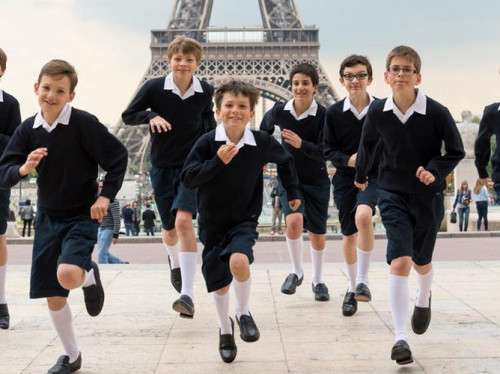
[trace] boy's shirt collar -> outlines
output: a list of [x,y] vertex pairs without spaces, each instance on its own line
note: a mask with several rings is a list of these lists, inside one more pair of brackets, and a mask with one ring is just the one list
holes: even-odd
[[72,108],[68,102],[62,110],[55,122],[54,122],[51,127],[43,117],[41,110],[37,113],[34,121],[33,128],[37,128],[41,126],[48,132],[54,131],[58,124],[64,125],[68,125],[70,119]]
[[427,100],[425,96],[420,89],[416,89],[417,93],[415,102],[410,106],[404,115],[402,113],[397,107],[394,102],[392,93],[387,99],[384,106],[383,111],[388,111],[392,110],[399,120],[404,124],[406,123],[413,113],[417,112],[418,113],[424,115],[426,114],[426,108]]
[[[245,145],[256,146],[256,143],[254,135],[248,127],[246,127],[244,133],[242,137],[236,146],[238,150]],[[216,129],[215,138],[216,141],[224,141],[227,145],[232,143],[226,134],[225,129],[222,123],[217,125]]]
[[0,87],[0,102],[3,102],[3,91]]
[[344,101],[343,111],[345,112],[349,110],[355,115],[358,120],[361,120],[366,114],[370,106],[370,105],[374,100],[374,98],[369,94],[368,93],[369,100],[370,100],[367,106],[359,113],[355,107],[354,107],[350,101],[350,100],[349,96],[346,97]]
[[316,116],[318,106],[317,102],[313,99],[311,104],[309,108],[303,113],[299,116],[297,114],[295,110],[293,105],[294,99],[292,99],[285,104],[284,110],[290,111],[291,115],[298,121],[303,119],[309,116]]
[[184,95],[181,95],[180,91],[178,87],[175,83],[173,77],[173,73],[169,73],[165,79],[164,90],[171,90],[175,94],[179,96],[183,100],[184,100],[192,96],[196,93],[203,93],[203,89],[199,80],[199,79],[194,76],[192,78],[192,83]]

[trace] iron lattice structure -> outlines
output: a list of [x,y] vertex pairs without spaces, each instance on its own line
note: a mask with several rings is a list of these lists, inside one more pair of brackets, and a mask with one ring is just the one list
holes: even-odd
[[[229,80],[235,78],[249,82],[259,89],[262,97],[275,101],[288,101],[292,97],[288,75],[293,66],[301,62],[309,62],[317,68],[320,78],[319,88],[316,100],[326,106],[331,105],[338,97],[319,61],[319,29],[304,26],[298,14],[294,0],[258,0],[262,19],[262,27],[228,28],[209,27],[213,0],[175,0],[170,20],[166,30],[152,30],[150,47],[152,55],[151,63],[140,83],[139,87],[147,80],[168,74],[169,70],[166,62],[168,45],[178,35],[186,35],[199,41],[203,47],[203,59],[196,74],[198,78],[207,81],[216,87]],[[129,150],[129,165],[137,171],[144,171],[149,159],[149,133],[148,126],[125,126],[119,121],[116,134]]]

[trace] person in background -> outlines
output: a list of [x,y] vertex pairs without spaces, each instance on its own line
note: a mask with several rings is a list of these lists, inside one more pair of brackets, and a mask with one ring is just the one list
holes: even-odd
[[150,236],[154,236],[154,235],[156,216],[149,203],[146,203],[146,210],[143,211],[142,216],[143,223],[144,227],[144,230],[147,236],[152,235]]
[[138,236],[140,231],[141,212],[137,201],[133,201],[132,206],[133,211],[134,209],[133,223],[134,221],[134,236]]
[[26,229],[27,226],[28,228],[28,236],[31,236],[31,228],[34,217],[34,213],[35,213],[32,205],[30,199],[25,200],[25,204],[22,209],[21,213],[21,217],[23,221],[23,225],[22,236],[25,237]]
[[[282,227],[282,220],[283,212],[281,202],[279,196],[278,189],[277,184],[273,186],[270,194],[272,207],[272,216],[271,220],[272,226],[270,233],[271,236],[277,233],[281,236],[283,234]],[[276,225],[276,221],[278,221],[278,225]]]
[[463,180],[460,188],[457,192],[455,200],[453,206],[454,211],[458,204],[459,228],[460,232],[464,231],[466,232],[468,228],[469,217],[470,211],[470,204],[472,201],[471,191],[469,189],[467,180]]
[[486,186],[482,182],[480,178],[478,178],[474,187],[472,197],[475,202],[478,215],[477,224],[477,231],[480,231],[482,221],[484,221],[484,227],[485,231],[488,231],[488,207],[490,198],[488,190]]
[[134,210],[131,208],[130,203],[126,203],[124,207],[122,209],[122,215],[126,232],[126,236],[134,235],[135,226],[134,225]]

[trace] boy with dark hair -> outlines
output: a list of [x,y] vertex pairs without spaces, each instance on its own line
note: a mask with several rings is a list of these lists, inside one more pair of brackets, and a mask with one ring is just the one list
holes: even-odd
[[171,283],[181,296],[173,304],[173,309],[180,313],[181,317],[192,318],[194,314],[194,295],[193,288],[197,262],[197,243],[192,221],[196,216],[196,191],[186,187],[180,180],[181,169],[192,146],[199,137],[216,126],[212,104],[213,87],[204,81],[200,81],[193,75],[201,62],[202,47],[196,40],[183,36],[178,36],[170,44],[167,51],[169,68],[173,71],[165,77],[152,79],[145,83],[122,115],[125,124],[132,125],[149,124],[151,137],[151,166],[150,176],[163,228],[163,240],[167,249],[171,271]]
[[368,287],[369,283],[368,275],[371,255],[374,245],[374,236],[372,220],[377,202],[377,171],[378,163],[375,161],[369,173],[369,183],[366,191],[361,191],[354,186],[355,165],[360,138],[367,111],[374,98],[367,93],[367,89],[373,78],[371,62],[365,56],[357,55],[350,55],[344,59],[340,67],[340,82],[348,92],[347,97],[328,108],[325,119],[324,153],[326,158],[331,161],[337,170],[331,182],[334,188],[334,200],[339,212],[339,219],[343,236],[342,247],[349,280],[348,287],[342,306],[342,312],[344,316],[352,316],[357,312],[357,301],[371,302],[371,293]]
[[[42,67],[35,89],[40,107],[39,113],[25,120],[12,137],[0,161],[0,187],[11,187],[35,170],[37,171],[38,201],[31,272],[30,298],[47,298],[50,317],[64,348],[64,353],[47,373],[66,374],[80,369],[82,360],[75,335],[71,311],[67,302],[69,291],[82,287],[87,311],[92,316],[96,316],[101,312],[104,302],[104,293],[97,264],[90,259],[96,242],[98,225],[121,186],[126,170],[128,154],[125,148],[92,114],[69,106],[75,95],[74,89],[77,83],[77,75],[72,65],[62,60],[52,60]],[[97,184],[98,166],[107,172],[100,195]]]
[[[7,250],[6,236],[7,226],[7,222],[9,218],[10,210],[9,206],[11,193],[10,188],[0,188],[0,329],[8,329],[10,324],[10,317],[7,303],[6,290]],[[15,130],[21,123],[21,117],[19,105],[17,99],[0,88],[0,156],[2,155],[11,137]],[[4,75],[7,64],[7,57],[4,51],[0,47],[0,78]]]
[[325,253],[325,238],[330,186],[325,159],[323,155],[323,133],[326,108],[316,102],[313,97],[318,88],[319,78],[315,67],[307,63],[302,63],[293,67],[290,73],[291,90],[294,98],[286,103],[276,103],[273,108],[266,113],[259,128],[273,135],[275,125],[280,128],[284,147],[293,157],[299,180],[299,193],[302,203],[298,211],[294,211],[288,208],[286,191],[279,185],[279,192],[286,223],[286,239],[292,263],[292,271],[287,277],[281,288],[281,292],[285,294],[295,294],[297,286],[301,286],[303,279],[303,228],[307,229],[310,240],[310,250],[312,262],[312,288],[316,301],[328,301],[330,297],[322,275]]
[[[290,208],[295,211],[300,205],[297,190],[297,181],[292,158],[272,136],[263,132],[250,130],[246,126],[254,115],[254,108],[259,96],[258,90],[249,84],[238,81],[231,81],[218,88],[215,96],[217,116],[223,121],[215,130],[201,137],[194,146],[187,159],[182,174],[182,179],[187,187],[198,188],[199,236],[204,246],[202,268],[208,292],[212,293],[219,321],[219,353],[224,362],[231,362],[236,358],[237,349],[234,339],[234,322],[229,316],[229,288],[232,282],[236,297],[236,320],[240,329],[240,337],[247,342],[253,342],[259,339],[260,333],[249,310],[249,301],[251,286],[250,265],[253,261],[253,247],[258,236],[257,227],[262,208],[263,194],[263,168],[267,163],[272,162],[277,164],[283,187],[287,190]],[[227,196],[232,196],[231,203],[227,203]]]
[[425,334],[431,319],[431,287],[434,273],[431,260],[438,231],[444,215],[443,192],[446,187],[446,177],[465,155],[463,144],[454,120],[447,108],[423,94],[416,86],[421,82],[421,65],[420,58],[416,51],[406,46],[398,46],[389,53],[386,63],[385,81],[391,86],[392,94],[386,99],[373,102],[366,117],[356,161],[355,185],[365,191],[369,184],[368,175],[375,160],[378,143],[382,146],[378,177],[379,197],[378,204],[388,240],[387,251],[387,261],[390,266],[389,285],[390,307],[394,326],[395,342],[391,352],[391,359],[402,365],[414,362],[408,343],[407,322],[409,296],[408,279],[412,264],[417,274],[418,289],[411,321],[412,330],[417,334]]

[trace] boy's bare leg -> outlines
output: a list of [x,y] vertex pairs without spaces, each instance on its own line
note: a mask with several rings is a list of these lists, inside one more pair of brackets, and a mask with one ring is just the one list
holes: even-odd
[[6,281],[7,261],[8,253],[7,255],[6,236],[4,233],[3,235],[0,235],[0,329],[8,329],[10,324],[10,316],[8,310],[6,292]]
[[371,256],[374,245],[374,235],[372,219],[372,208],[367,205],[359,205],[356,210],[355,220],[358,231],[356,251],[357,253],[357,272],[355,297],[357,301],[371,301],[371,293],[368,287],[369,283],[368,274],[371,260]]
[[176,215],[176,230],[179,237],[180,248],[179,257],[180,270],[182,279],[182,285],[180,293],[180,298],[174,302],[173,309],[180,313],[181,317],[192,318],[194,314],[194,282],[197,266],[197,243],[192,220],[192,213],[188,211],[179,209]]

